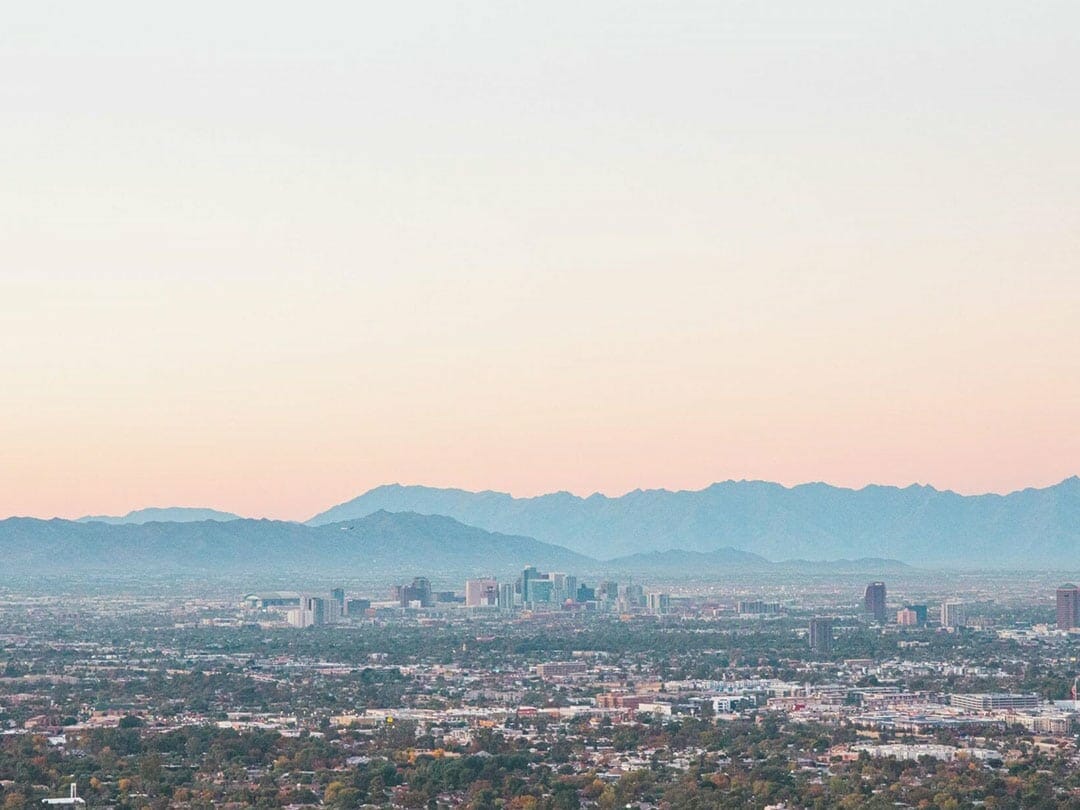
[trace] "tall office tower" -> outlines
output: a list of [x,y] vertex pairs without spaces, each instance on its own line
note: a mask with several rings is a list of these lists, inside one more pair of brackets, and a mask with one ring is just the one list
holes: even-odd
[[552,582],[552,601],[561,604],[571,597],[569,589],[569,580],[573,578],[566,573],[558,572],[551,572],[546,575],[548,580]]
[[884,582],[876,581],[867,585],[864,594],[864,608],[866,612],[872,614],[876,622],[884,623],[886,619],[886,587]]
[[465,603],[467,607],[497,606],[498,602],[498,584],[495,578],[468,579],[465,584]]
[[513,583],[502,583],[499,588],[498,607],[504,611],[511,611],[515,606],[515,591]]
[[529,580],[529,597],[526,605],[530,607],[542,605],[551,605],[556,603],[556,594],[554,584],[550,578],[546,575],[541,577],[535,578]]
[[1057,627],[1061,630],[1069,630],[1080,626],[1080,588],[1072,584],[1065,584],[1058,588],[1056,592],[1057,618]]
[[539,573],[535,566],[527,566],[523,571],[521,577],[521,591],[522,603],[527,605],[531,601],[530,586],[531,581],[539,578]]
[[961,628],[965,626],[967,621],[965,604],[959,600],[953,599],[944,601],[941,607],[941,626],[947,628]]
[[409,586],[402,585],[394,586],[392,593],[393,597],[401,607],[408,607],[416,605],[420,607],[430,607],[434,605],[434,597],[429,580],[424,577],[415,577]]
[[576,601],[583,604],[588,602],[592,602],[596,600],[596,594],[595,589],[583,583],[578,586],[576,597]]
[[331,590],[331,598],[327,608],[327,618],[328,622],[333,623],[339,622],[346,614],[346,607],[345,592],[344,588],[338,587]]
[[576,599],[578,588],[578,581],[576,575],[567,575],[564,583],[565,591],[565,596],[563,600],[576,601]]
[[328,600],[322,597],[308,597],[306,606],[308,611],[314,616],[314,625],[321,625],[328,623],[328,609],[327,604]]
[[287,615],[287,621],[293,626],[303,628],[325,624],[327,619],[326,600],[320,597],[302,596],[300,602],[300,606],[289,611]]
[[642,607],[643,606],[648,607],[645,590],[640,584],[630,583],[620,590],[622,591],[622,598],[625,603],[626,608]]
[[597,600],[607,603],[613,603],[617,601],[618,597],[618,583],[614,581],[605,581],[600,583],[597,593]]
[[650,613],[657,615],[663,615],[670,612],[670,594],[662,592],[651,592],[646,595],[647,607]]
[[831,618],[815,617],[810,620],[809,629],[809,643],[811,650],[818,652],[827,653],[831,651],[833,638],[833,623]]

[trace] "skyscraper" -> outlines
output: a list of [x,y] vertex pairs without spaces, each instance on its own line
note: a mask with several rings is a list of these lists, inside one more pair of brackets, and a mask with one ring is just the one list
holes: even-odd
[[287,615],[287,622],[295,627],[303,628],[325,624],[327,620],[327,599],[305,595],[301,597],[300,606],[289,611]]
[[833,624],[831,618],[820,617],[816,617],[811,619],[809,626],[809,642],[811,650],[818,652],[827,653],[831,651],[833,636]]
[[961,601],[953,599],[944,602],[941,607],[941,626],[947,628],[960,628],[965,626],[967,621],[965,604]]
[[394,587],[392,593],[393,597],[403,607],[409,607],[415,605],[422,607],[430,607],[434,605],[434,597],[429,580],[424,577],[415,577],[410,585],[399,585]]
[[331,590],[331,598],[328,607],[328,621],[333,623],[341,620],[346,614],[346,605],[345,592],[344,588],[338,587]]
[[864,608],[866,612],[872,614],[874,620],[880,623],[884,623],[886,619],[886,587],[884,582],[880,581],[876,581],[867,585],[864,594]]
[[502,583],[499,587],[498,605],[501,610],[506,611],[511,611],[515,606],[515,589],[513,583]]
[[539,578],[539,571],[533,566],[527,566],[523,571],[521,577],[521,588],[522,602],[527,605],[531,602],[533,597],[530,591],[530,582]]
[[1057,626],[1059,630],[1069,630],[1080,626],[1080,588],[1071,583],[1063,585],[1056,590]]
[[465,603],[467,607],[494,606],[498,604],[498,583],[494,578],[468,579],[465,584]]
[[910,604],[905,605],[905,609],[912,611],[915,615],[917,625],[925,625],[928,618],[928,606],[924,604]]
[[652,613],[658,615],[667,614],[670,610],[670,594],[663,592],[649,592],[646,597],[648,610]]

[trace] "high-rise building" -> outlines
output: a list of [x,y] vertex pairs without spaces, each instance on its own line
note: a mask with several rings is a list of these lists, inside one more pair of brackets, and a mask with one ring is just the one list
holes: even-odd
[[523,571],[521,577],[521,589],[522,603],[527,605],[532,601],[531,584],[533,580],[539,579],[540,575],[537,569],[533,566],[527,566]]
[[346,614],[346,607],[345,592],[344,588],[339,587],[332,589],[329,602],[327,604],[327,623],[333,623],[340,622]]
[[554,584],[550,579],[546,577],[530,579],[529,585],[527,606],[549,605],[556,603],[556,594]]
[[596,593],[597,600],[606,603],[615,603],[618,598],[618,583],[614,581],[605,581],[600,583]]
[[502,583],[499,588],[498,607],[504,611],[511,611],[515,606],[515,589],[513,583]]
[[809,643],[811,650],[818,652],[827,653],[831,651],[833,638],[833,622],[831,618],[821,617],[815,617],[810,620],[809,627]]
[[864,594],[864,607],[865,611],[873,616],[874,620],[880,623],[884,623],[886,619],[886,587],[884,582],[880,581],[876,581],[867,585]]
[[898,611],[896,615],[897,624],[901,626],[917,626],[919,623],[917,613],[909,607],[905,607]]
[[574,577],[565,573],[557,572],[546,573],[546,577],[552,584],[552,602],[562,603],[571,598],[569,589],[571,581],[576,581]]
[[1059,630],[1069,630],[1080,627],[1080,588],[1070,583],[1060,586],[1056,592],[1057,626]]
[[910,604],[905,605],[905,609],[913,611],[916,618],[916,624],[921,626],[927,624],[928,614],[928,606],[924,604]]
[[947,628],[961,628],[967,625],[966,605],[960,600],[953,599],[944,601],[941,607],[941,626]]
[[299,607],[289,611],[287,615],[287,621],[292,626],[302,628],[326,624],[328,620],[327,600],[320,597],[302,596]]
[[366,611],[371,608],[371,599],[351,598],[346,601],[346,615],[350,617],[356,617],[365,615]]
[[628,611],[636,608],[645,607],[649,608],[647,597],[643,587],[639,584],[633,583],[630,583],[620,588],[619,606],[621,610]]
[[393,587],[392,596],[402,608],[415,606],[424,607],[430,607],[434,605],[434,597],[429,580],[424,577],[415,577],[410,585],[398,585]]
[[559,572],[542,573],[532,566],[524,568],[519,581],[522,605],[528,608],[534,608],[542,606],[560,605],[569,600],[575,600],[577,588],[577,580],[575,576]]
[[670,612],[670,594],[662,592],[651,592],[646,595],[648,612],[658,615],[666,614]]
[[498,602],[498,583],[494,578],[468,579],[465,584],[465,603],[467,607],[475,607],[496,606]]

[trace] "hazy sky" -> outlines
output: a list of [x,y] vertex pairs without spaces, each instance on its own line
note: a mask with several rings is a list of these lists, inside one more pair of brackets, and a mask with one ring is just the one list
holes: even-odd
[[727,478],[933,485],[971,493],[1049,484],[1080,471],[1080,7],[1077,2],[631,2],[53,3],[36,0],[5,8],[0,48],[0,513],[73,516],[153,505],[207,505],[254,515],[301,518],[380,483],[397,481],[535,493],[557,489],[615,494],[637,487],[697,488]]

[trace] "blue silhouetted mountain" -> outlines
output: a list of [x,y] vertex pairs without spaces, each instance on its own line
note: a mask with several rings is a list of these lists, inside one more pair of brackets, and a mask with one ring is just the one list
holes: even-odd
[[139,524],[151,522],[195,522],[211,520],[216,521],[231,521],[241,519],[239,515],[211,509],[186,507],[172,507],[162,508],[152,507],[133,511],[123,516],[87,516],[79,518],[77,522],[95,522],[111,524]]
[[[728,548],[705,552],[668,551],[647,553],[601,562],[565,548],[526,537],[484,531],[444,516],[380,511],[361,518],[313,527],[291,522],[243,519],[228,521],[115,523],[15,518],[0,520],[0,579],[96,576],[112,579],[182,576],[225,576],[249,581],[267,577],[393,579],[417,575],[461,577],[488,573],[515,577],[526,564],[581,575],[663,575],[692,576],[791,570],[792,563],[773,563],[758,555]],[[810,563],[818,572],[864,570],[877,574],[899,565],[893,561],[871,560],[865,565],[844,561]]]
[[705,552],[729,546],[774,560],[888,557],[919,565],[930,563],[985,567],[1008,566],[1076,566],[1080,561],[1080,478],[1072,477],[1052,487],[997,494],[967,496],[918,485],[901,488],[875,485],[856,490],[815,483],[791,487],[760,481],[727,481],[699,491],[637,490],[616,498],[597,494],[584,498],[564,492],[519,499],[503,493],[393,485],[379,487],[311,519],[311,525],[356,518],[380,510],[441,514],[489,530],[529,536],[602,559],[638,553],[676,549]]
[[360,519],[315,528],[292,522],[242,519],[226,521],[124,523],[120,524],[15,518],[0,521],[0,575],[18,576],[101,572],[114,576],[133,576],[205,571],[214,574],[283,574],[293,571],[352,577],[446,573],[509,573],[531,563],[551,570],[573,571],[595,566],[595,561],[566,549],[529,538],[491,533],[442,516],[379,512]]

